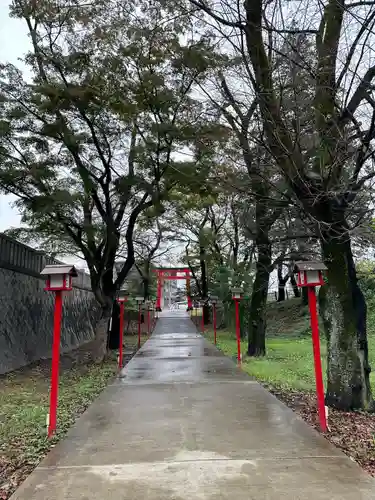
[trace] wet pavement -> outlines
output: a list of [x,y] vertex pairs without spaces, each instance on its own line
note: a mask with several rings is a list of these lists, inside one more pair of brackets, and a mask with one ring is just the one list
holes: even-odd
[[201,336],[184,312],[174,311],[162,316],[153,335],[117,378],[90,407],[70,431],[67,438],[56,446],[13,496],[12,500],[216,500],[227,499],[246,500],[375,500],[375,482],[353,462],[312,429],[255,381],[248,377]]

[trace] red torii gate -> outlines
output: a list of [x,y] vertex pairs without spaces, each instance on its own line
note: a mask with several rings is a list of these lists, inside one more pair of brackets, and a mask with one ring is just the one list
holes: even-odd
[[192,301],[190,293],[190,269],[182,267],[170,268],[159,267],[153,270],[157,275],[157,292],[156,307],[156,311],[161,311],[161,301],[163,288],[163,284],[164,280],[178,280],[182,279],[186,280],[187,299],[188,305],[188,310],[192,310]]

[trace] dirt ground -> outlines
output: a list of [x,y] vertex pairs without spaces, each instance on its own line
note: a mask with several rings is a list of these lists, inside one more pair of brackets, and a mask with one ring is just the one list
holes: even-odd
[[[330,442],[339,448],[353,460],[357,462],[371,475],[375,477],[375,414],[363,412],[344,412],[330,408],[328,415],[329,432],[324,435]],[[302,417],[308,423],[319,431],[319,422],[317,410],[316,395],[313,393],[277,389],[270,386],[266,386],[274,395]]]

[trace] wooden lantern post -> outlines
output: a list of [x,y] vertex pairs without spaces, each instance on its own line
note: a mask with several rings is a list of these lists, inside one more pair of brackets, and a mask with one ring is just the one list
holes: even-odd
[[239,306],[239,302],[242,298],[243,292],[242,288],[236,287],[238,288],[233,288],[231,289],[232,293],[232,299],[234,300],[235,306],[235,315],[236,327],[237,349],[237,362],[239,366],[241,363],[241,348],[240,325],[240,319]]
[[211,296],[210,299],[213,309],[213,320],[214,338],[214,342],[215,346],[217,342],[217,331],[216,312],[216,306],[218,301],[218,297],[216,296]]
[[127,301],[127,289],[125,286],[120,290],[118,291],[117,298],[117,302],[119,303],[120,309],[119,333],[119,348],[118,367],[120,371],[123,367],[123,344],[124,322],[124,314],[125,304]]
[[46,291],[51,291],[55,293],[54,319],[53,324],[53,340],[52,351],[51,374],[50,399],[50,407],[47,419],[48,435],[48,439],[52,438],[56,431],[57,416],[58,398],[59,371],[60,353],[61,325],[62,318],[63,292],[67,292],[72,290],[72,278],[77,276],[77,272],[74,266],[57,264],[59,265],[48,265],[42,270],[41,275],[46,277]]
[[320,340],[315,287],[324,285],[322,272],[328,268],[321,262],[309,261],[295,262],[295,270],[298,274],[297,279],[297,285],[300,287],[307,287],[308,291],[308,296],[310,315],[314,361],[316,388],[317,401],[321,432],[326,432],[328,428],[324,396],[324,390],[320,348]]

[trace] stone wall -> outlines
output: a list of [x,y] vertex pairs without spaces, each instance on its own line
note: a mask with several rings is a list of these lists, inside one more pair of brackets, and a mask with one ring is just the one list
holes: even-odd
[[[39,276],[41,270],[48,263],[58,262],[0,233],[0,375],[41,359],[51,357],[54,293],[44,291],[45,282]],[[72,291],[65,293],[63,307],[63,320],[61,336],[61,346],[62,352],[67,352],[93,339],[95,327],[100,311],[90,288],[90,281],[87,274],[80,272],[78,277],[74,279],[74,287]]]

